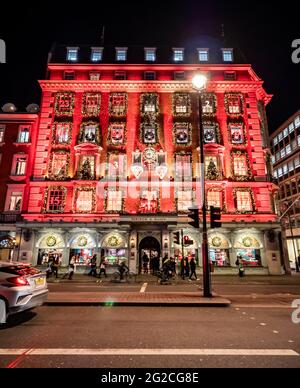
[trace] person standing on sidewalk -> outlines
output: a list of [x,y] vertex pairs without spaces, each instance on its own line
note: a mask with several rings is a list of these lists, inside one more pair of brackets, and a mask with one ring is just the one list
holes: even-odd
[[190,262],[190,273],[191,271],[189,279],[192,280],[193,274],[195,278],[195,280],[197,280],[196,267],[196,263],[194,258],[193,256]]

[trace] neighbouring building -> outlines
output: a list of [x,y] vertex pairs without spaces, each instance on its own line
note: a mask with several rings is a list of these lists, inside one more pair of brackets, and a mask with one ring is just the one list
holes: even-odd
[[271,137],[271,147],[272,145],[274,176],[279,186],[278,199],[278,206],[280,213],[284,216],[282,220],[282,224],[287,242],[288,255],[292,268],[296,269],[295,260],[300,253],[300,109],[274,132]]
[[29,238],[23,239],[15,257],[40,265],[59,255],[63,265],[68,265],[70,257],[76,256],[77,268],[85,269],[94,254],[104,258],[112,265],[119,260],[127,260],[132,271],[141,270],[143,253],[147,253],[150,257],[169,255],[181,259],[181,245],[174,244],[173,233],[182,229],[190,245],[184,247],[184,256],[195,257],[201,268],[201,233],[188,225],[188,208],[200,202],[199,130],[198,95],[193,89],[191,79],[199,71],[207,75],[209,82],[201,95],[205,152],[205,170],[208,207],[213,205],[222,209],[223,228],[219,230],[211,230],[209,235],[210,257],[218,273],[236,273],[236,262],[238,255],[248,268],[248,273],[277,275],[284,271],[278,236],[280,229],[275,212],[275,199],[277,188],[272,181],[272,170],[265,107],[272,98],[263,88],[263,83],[249,64],[243,64],[234,49],[213,46],[209,49],[200,44],[193,48],[56,46],[49,55],[48,78],[40,81],[42,99],[33,168],[28,185],[29,195],[27,208],[21,213],[24,221],[17,224],[19,230]]
[[[8,112],[0,114],[0,261],[9,260],[16,256],[20,248],[20,232],[16,223],[20,221],[22,212],[27,211],[29,182],[32,172],[34,157],[35,144],[38,124],[38,114],[34,113],[17,113],[13,104],[6,104],[3,110]],[[32,104],[31,109],[36,110],[36,106]],[[22,236],[26,239],[29,231]],[[24,252],[23,258],[27,259]]]

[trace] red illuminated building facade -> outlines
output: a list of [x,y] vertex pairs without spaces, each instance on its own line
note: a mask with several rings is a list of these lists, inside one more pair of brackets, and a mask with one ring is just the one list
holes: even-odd
[[221,207],[223,228],[209,232],[210,258],[218,272],[236,272],[235,263],[238,256],[249,268],[248,273],[279,274],[283,271],[277,235],[279,228],[274,208],[276,188],[273,184],[265,107],[271,99],[263,87],[263,83],[249,64],[242,64],[233,49],[129,47],[73,47],[57,46],[51,53],[48,65],[48,78],[40,81],[42,97],[33,168],[28,185],[28,207],[21,213],[24,221],[18,224],[20,229],[31,231],[31,238],[22,241],[18,254],[19,259],[26,258],[34,264],[44,264],[53,256],[60,255],[63,265],[68,265],[70,257],[75,255],[78,268],[85,268],[92,256],[104,257],[112,265],[119,260],[126,260],[133,271],[141,270],[144,252],[151,257],[169,255],[181,259],[181,245],[174,244],[173,233],[182,229],[193,245],[186,246],[183,255],[196,258],[198,265],[202,266],[200,232],[188,226],[188,208],[199,203],[201,194],[199,155],[199,122],[197,93],[193,89],[191,79],[198,70],[207,75],[209,80],[206,89],[202,94],[207,206]]
[[[22,220],[21,213],[27,211],[29,188],[29,181],[31,176],[34,159],[34,153],[36,137],[38,129],[38,114],[34,113],[21,113],[17,112],[13,104],[6,104],[2,110],[7,112],[0,113],[0,260],[5,260],[12,259],[14,254],[16,257],[20,244],[20,230],[17,223]],[[25,251],[23,259],[27,259]],[[36,110],[35,105],[32,110]],[[30,111],[30,105],[28,110]]]

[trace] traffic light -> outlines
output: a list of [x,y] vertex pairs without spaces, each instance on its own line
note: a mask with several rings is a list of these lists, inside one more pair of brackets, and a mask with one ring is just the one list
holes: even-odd
[[193,245],[194,243],[194,241],[192,240],[190,240],[189,236],[184,236],[184,245],[186,246]]
[[193,220],[193,222],[189,222],[189,226],[190,225],[195,228],[199,229],[200,225],[199,224],[199,209],[193,208],[189,208],[191,209],[187,209],[192,213],[187,214],[189,215],[187,216]]
[[211,206],[210,209],[211,227],[211,229],[220,228],[222,227],[221,218],[221,210],[222,209]]
[[180,232],[174,232],[173,235],[173,240],[174,244],[180,245]]

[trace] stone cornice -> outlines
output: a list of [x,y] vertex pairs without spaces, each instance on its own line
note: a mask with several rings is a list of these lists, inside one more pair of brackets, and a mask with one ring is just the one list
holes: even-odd
[[[150,92],[167,93],[179,91],[194,91],[192,83],[188,82],[168,81],[154,81],[150,82],[140,81],[86,81],[43,80],[39,82],[43,91],[49,91],[53,92],[60,91],[71,91],[80,92],[91,91],[114,92],[119,91],[131,93]],[[262,81],[235,81],[231,82],[225,81],[218,81],[214,82],[209,82],[207,86],[207,92],[212,91],[217,93],[228,92],[246,92],[257,91],[263,96],[268,96],[264,90]]]

